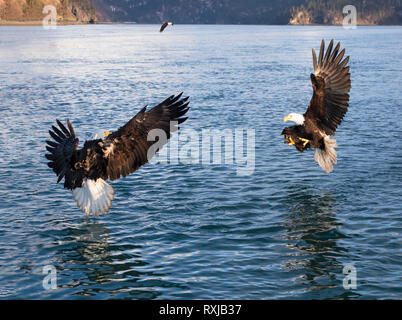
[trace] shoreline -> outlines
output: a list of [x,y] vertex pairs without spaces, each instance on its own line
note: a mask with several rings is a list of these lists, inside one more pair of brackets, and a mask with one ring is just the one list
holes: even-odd
[[[108,22],[106,21],[93,23],[80,21],[57,21],[57,25],[63,26],[74,25],[112,25],[125,24],[154,25],[158,25],[161,23],[140,23],[123,21],[119,22]],[[342,27],[342,25],[336,24],[182,24],[185,25],[237,25],[235,26],[242,25],[246,25],[269,26],[315,26],[320,27],[327,26]],[[43,26],[43,20],[22,21],[18,21],[0,20],[0,27],[3,26]],[[384,27],[393,26],[402,26],[397,24],[393,25],[392,24],[388,25],[370,24],[358,24],[357,27],[362,26]]]
[[[41,20],[21,21],[0,20],[0,27],[3,26],[41,26],[43,25],[43,21]],[[76,21],[57,21],[57,25],[89,25],[94,23]]]

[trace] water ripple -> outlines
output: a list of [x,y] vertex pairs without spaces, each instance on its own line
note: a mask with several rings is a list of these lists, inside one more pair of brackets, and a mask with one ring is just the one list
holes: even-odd
[[[0,32],[7,46],[0,47],[0,211],[0,298],[53,299],[164,299],[168,298],[315,299],[401,299],[401,236],[402,160],[400,83],[402,79],[400,45],[394,40],[401,37],[400,27],[360,27],[353,31],[332,27],[202,26],[176,26],[174,32],[161,35],[153,25],[95,26],[59,27],[51,33],[35,27],[1,27]],[[170,95],[181,91],[191,96],[191,109],[185,127],[199,131],[206,128],[228,129],[247,128],[256,130],[255,173],[246,177],[236,176],[235,165],[148,164],[134,174],[113,183],[116,195],[111,212],[103,217],[86,219],[76,207],[70,193],[55,183],[55,175],[46,167],[44,144],[49,126],[57,119],[71,119],[82,142],[100,129],[116,129],[146,104],[153,105]],[[350,110],[337,133],[339,162],[332,175],[325,175],[313,161],[312,153],[299,154],[284,144],[281,135],[283,115],[289,111],[303,112],[310,98],[311,47],[317,47],[323,37],[341,40],[351,57],[352,85]],[[352,264],[357,268],[358,288],[352,291],[342,288],[344,264]],[[42,284],[46,264],[57,267],[57,290],[45,290]]]

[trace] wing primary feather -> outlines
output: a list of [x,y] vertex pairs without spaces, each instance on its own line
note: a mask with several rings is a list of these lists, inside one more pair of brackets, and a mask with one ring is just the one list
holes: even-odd
[[70,131],[71,136],[75,138],[75,133],[73,128],[69,119],[67,119],[67,125]]
[[316,71],[318,66],[317,65],[317,60],[316,53],[313,47],[312,52],[313,58],[313,62],[314,72]]
[[49,146],[46,146],[46,148],[49,152],[54,153],[55,150],[56,149]]
[[66,137],[58,128],[52,125],[52,128],[55,133],[60,137],[63,139],[67,138]]
[[66,167],[62,168],[61,172],[60,172],[58,177],[57,182],[58,183],[62,180],[65,174],[65,168]]
[[339,64],[339,68],[344,68],[347,63],[349,62],[349,58],[351,57],[348,56]]
[[54,131],[49,130],[49,133],[52,138],[59,143],[62,143],[63,140],[57,135],[53,132]]
[[176,102],[176,101],[180,99],[183,93],[182,91],[181,93],[176,96],[177,97],[171,96],[174,97],[173,99],[169,101],[171,105],[172,104]]
[[189,109],[190,108],[186,108],[180,111],[175,114],[175,119],[178,118],[179,118],[185,114],[186,114],[186,113]]
[[170,112],[178,109],[181,108],[186,107],[184,106],[188,105],[189,102],[185,103],[182,103],[186,101],[184,101],[180,100],[182,101],[177,102],[173,105],[169,106],[169,110]]
[[324,62],[323,61],[324,65],[325,67],[328,63],[328,60],[332,50],[333,44],[333,38],[330,42],[325,55]]
[[335,66],[336,64],[337,66],[343,57],[345,53],[345,49],[342,49],[338,56],[335,58],[334,62]]
[[338,52],[340,47],[340,42],[338,42],[338,44],[336,46],[329,59],[329,62],[332,64],[337,55]]
[[64,133],[67,137],[70,136],[70,133],[66,128],[60,121],[56,119],[56,121],[59,126]]
[[58,145],[58,144],[52,141],[48,140],[46,140],[46,143],[50,145],[52,147],[57,147]]
[[178,124],[180,124],[187,120],[188,118],[189,117],[185,117],[183,118],[177,119]]
[[318,62],[318,67],[320,68],[322,67],[323,57],[324,52],[325,48],[325,43],[324,38],[321,43],[319,55]]

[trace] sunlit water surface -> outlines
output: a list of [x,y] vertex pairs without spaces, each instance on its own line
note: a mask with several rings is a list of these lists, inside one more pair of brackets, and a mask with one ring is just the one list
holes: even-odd
[[[98,25],[94,26],[61,26],[52,31],[38,27],[0,27],[0,298],[46,299],[115,298],[144,299],[190,299],[194,298],[239,299],[378,299],[402,297],[401,248],[402,152],[401,51],[402,27],[359,27],[354,31],[338,27],[213,26],[175,26],[160,34],[156,25]],[[239,128],[255,130],[255,172],[247,176],[237,176],[235,165],[150,163],[130,176],[112,183],[116,194],[110,214],[87,220],[77,208],[69,191],[56,184],[56,177],[46,165],[44,155],[49,126],[57,119],[71,119],[82,142],[101,129],[117,129],[146,104],[152,106],[168,96],[182,91],[191,96],[190,119],[182,126],[198,131],[209,128],[233,130]],[[291,111],[304,112],[312,93],[309,76],[312,69],[311,48],[318,48],[322,38],[340,40],[351,57],[352,91],[349,111],[337,134],[339,163],[330,175],[325,174],[313,160],[313,152],[300,153],[282,142],[282,117]],[[357,289],[343,289],[343,266],[352,263],[357,271]],[[49,264],[57,268],[57,290],[45,290],[43,268]]]

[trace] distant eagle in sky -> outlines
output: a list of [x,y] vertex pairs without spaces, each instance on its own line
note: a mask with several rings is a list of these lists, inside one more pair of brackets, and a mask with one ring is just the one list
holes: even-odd
[[315,148],[314,160],[318,162],[322,169],[329,173],[333,170],[333,163],[337,164],[336,140],[329,137],[334,135],[337,128],[341,122],[348,109],[349,95],[351,84],[348,62],[349,56],[344,59],[345,49],[339,52],[340,46],[339,41],[333,51],[334,42],[332,39],[325,53],[325,44],[322,39],[318,60],[314,49],[312,49],[314,72],[310,77],[313,89],[313,96],[304,115],[292,113],[283,118],[285,122],[289,120],[297,124],[283,129],[282,133],[287,144],[291,145],[295,145],[296,149],[301,152],[307,149]]
[[67,120],[67,129],[59,120],[55,120],[60,128],[53,126],[49,133],[53,140],[47,140],[46,149],[50,152],[44,156],[50,161],[48,165],[58,176],[57,184],[64,178],[64,188],[72,190],[74,198],[78,206],[87,216],[91,214],[96,215],[109,211],[114,195],[114,190],[105,180],[113,181],[132,173],[149,161],[153,154],[159,150],[149,151],[156,141],[148,141],[148,133],[154,129],[163,130],[169,140],[171,132],[178,130],[178,125],[184,122],[188,118],[184,117],[189,108],[188,97],[182,99],[182,93],[176,96],[171,96],[147,112],[145,106],[129,121],[113,133],[106,132],[107,137],[85,141],[82,148],[78,149],[79,141],[69,120]]
[[160,32],[163,32],[165,28],[169,25],[174,25],[172,24],[174,23],[170,22],[167,21],[163,23],[160,29]]

